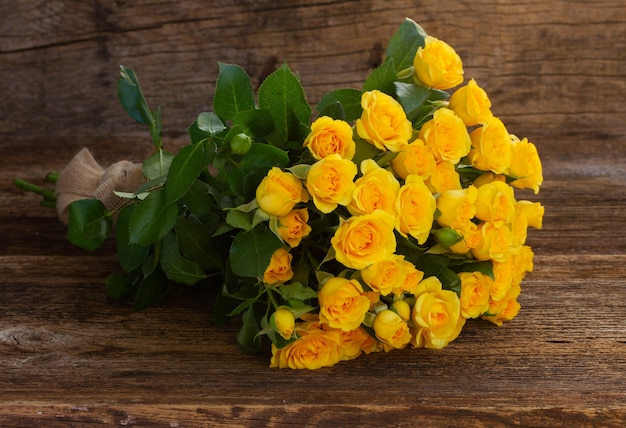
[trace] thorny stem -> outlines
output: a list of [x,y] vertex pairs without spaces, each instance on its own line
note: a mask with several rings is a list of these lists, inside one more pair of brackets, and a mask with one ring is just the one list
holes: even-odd
[[56,200],[56,196],[54,192],[21,179],[15,177],[14,184],[18,187],[24,190],[35,193],[42,196],[44,199],[44,201],[55,202]]

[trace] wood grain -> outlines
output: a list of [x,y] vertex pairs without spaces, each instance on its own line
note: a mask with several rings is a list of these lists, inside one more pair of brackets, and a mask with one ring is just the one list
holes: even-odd
[[[0,149],[0,427],[123,426],[162,427],[315,426],[504,426],[620,427],[626,424],[626,111],[626,6],[619,0],[530,2],[500,1],[268,1],[157,1],[0,0]],[[107,301],[103,278],[118,268],[113,242],[91,254],[68,244],[64,228],[52,211],[38,206],[38,199],[15,188],[11,181],[15,176],[42,184],[45,173],[60,169],[82,146],[89,146],[103,165],[125,158],[140,160],[150,151],[149,134],[124,114],[114,93],[119,63],[136,69],[150,104],[163,109],[166,144],[174,148],[186,142],[186,128],[199,112],[210,109],[218,61],[237,63],[246,68],[255,84],[284,61],[299,73],[311,104],[336,87],[358,87],[369,71],[381,61],[387,41],[405,15],[418,21],[428,32],[451,43],[463,58],[467,77],[474,77],[489,93],[495,110],[512,132],[536,142],[544,163],[545,182],[540,195],[519,195],[545,204],[544,229],[530,233],[529,242],[536,254],[535,271],[524,280],[519,317],[501,329],[480,321],[468,323],[460,338],[442,351],[406,350],[367,356],[312,373],[269,369],[268,350],[253,358],[240,353],[235,342],[236,323],[219,329],[211,322],[211,302],[216,290],[195,288],[157,308],[134,314],[128,305]]]

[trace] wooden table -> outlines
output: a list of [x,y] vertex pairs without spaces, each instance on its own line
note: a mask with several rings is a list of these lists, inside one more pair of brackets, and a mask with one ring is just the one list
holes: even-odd
[[[626,422],[626,103],[626,6],[621,0],[526,2],[507,0],[476,2],[405,1],[219,1],[151,1],[0,0],[0,298],[0,427],[109,425],[159,427],[228,426],[623,426]],[[107,302],[103,279],[118,268],[112,242],[92,254],[74,247],[65,240],[65,228],[50,210],[38,206],[38,199],[12,186],[14,176],[41,184],[46,172],[58,170],[84,145],[105,165],[121,159],[141,160],[150,149],[149,135],[124,114],[114,94],[118,63],[133,67],[139,75],[150,105],[163,107],[165,145],[174,150],[186,141],[185,129],[199,112],[210,109],[218,61],[238,63],[248,70],[255,83],[284,61],[299,72],[311,103],[336,87],[358,87],[370,69],[379,63],[389,37],[406,15],[420,23],[429,33],[449,42],[463,58],[467,77],[473,77],[489,92],[496,113],[512,132],[536,142],[544,163],[545,183],[537,199],[545,205],[544,229],[532,232],[529,241],[535,252],[535,271],[524,280],[519,317],[500,329],[485,322],[469,322],[460,337],[443,351],[407,350],[376,354],[313,372],[270,369],[268,351],[254,358],[240,353],[235,342],[236,324],[217,329],[211,322],[211,291],[193,290],[157,308],[133,314],[129,306]]]

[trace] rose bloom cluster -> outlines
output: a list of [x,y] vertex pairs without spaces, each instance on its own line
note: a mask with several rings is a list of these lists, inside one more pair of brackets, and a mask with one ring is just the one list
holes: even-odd
[[[313,231],[308,223],[311,204],[323,215],[342,209],[338,226],[328,244],[329,252],[345,269],[338,276],[328,275],[319,282],[317,313],[297,314],[283,306],[272,317],[274,329],[285,339],[294,339],[282,348],[273,345],[271,367],[317,369],[372,352],[412,347],[443,348],[458,336],[467,319],[484,318],[498,325],[515,317],[519,310],[520,282],[533,268],[533,252],[525,243],[528,227],[542,228],[543,208],[539,203],[515,199],[514,188],[538,191],[544,177],[535,144],[510,134],[500,119],[493,115],[487,93],[472,79],[464,85],[462,62],[454,50],[444,42],[429,36],[414,58],[415,79],[424,86],[442,90],[458,87],[447,102],[441,102],[428,121],[415,130],[398,100],[377,90],[362,93],[362,116],[353,124],[323,116],[316,119],[303,145],[316,161],[295,173],[290,169],[272,168],[256,190],[258,207],[276,221],[274,231],[286,245],[274,253],[262,282],[279,287],[293,278],[291,250],[299,246]],[[444,289],[438,277],[426,275],[397,251],[397,234],[421,245],[429,240],[446,254],[492,263],[494,273],[460,272],[461,292]],[[355,164],[356,138],[366,141],[383,153],[393,154],[392,161],[383,167],[370,158]],[[469,181],[462,173],[464,167],[476,172]]]

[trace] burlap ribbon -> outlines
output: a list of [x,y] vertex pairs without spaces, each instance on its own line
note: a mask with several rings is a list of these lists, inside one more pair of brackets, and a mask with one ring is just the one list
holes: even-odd
[[114,194],[115,191],[132,193],[142,184],[148,180],[141,171],[141,164],[135,164],[125,160],[116,163],[105,169],[100,166],[95,160],[87,148],[83,148],[69,163],[61,172],[55,187],[55,191],[57,198],[56,207],[59,218],[66,224],[68,223],[69,205],[76,200],[94,198],[102,201],[106,208],[111,211],[122,206],[127,200]]

